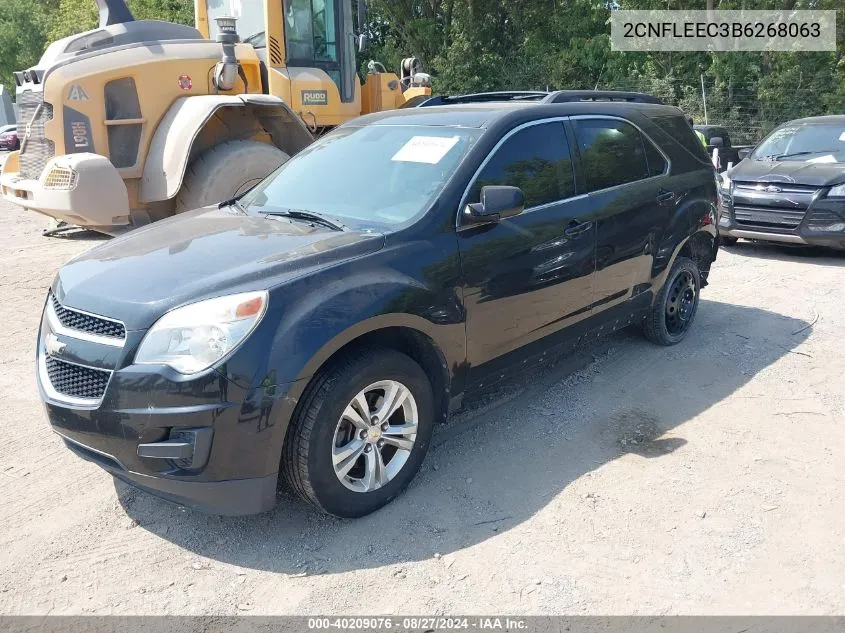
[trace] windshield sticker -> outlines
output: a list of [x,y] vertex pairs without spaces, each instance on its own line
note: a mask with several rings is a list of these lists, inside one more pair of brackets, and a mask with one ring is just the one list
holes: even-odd
[[837,140],[845,142],[845,132],[843,132],[839,135],[839,139]]
[[442,159],[460,140],[459,136],[446,137],[414,136],[392,157],[392,161],[434,164],[439,163]]
[[811,159],[806,162],[813,163],[836,163],[837,161],[833,154],[826,155]]

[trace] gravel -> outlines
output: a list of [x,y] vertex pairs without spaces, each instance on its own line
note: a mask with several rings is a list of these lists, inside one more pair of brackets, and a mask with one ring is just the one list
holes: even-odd
[[353,522],[325,517],[286,494],[273,512],[254,517],[220,518],[185,510],[120,484],[69,452],[49,429],[35,386],[33,348],[45,292],[60,263],[101,241],[89,234],[44,239],[45,218],[0,202],[0,286],[6,299],[0,306],[0,385],[4,404],[0,444],[0,614],[448,614],[629,614],[841,613],[845,608],[845,418],[842,290],[845,285],[845,255],[741,243],[719,254],[691,336],[679,346],[660,349],[627,330],[468,399],[465,410],[437,428],[429,457],[409,490],[383,511]]

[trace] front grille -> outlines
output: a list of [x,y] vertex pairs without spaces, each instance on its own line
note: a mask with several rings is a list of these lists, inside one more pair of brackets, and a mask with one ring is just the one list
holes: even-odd
[[779,189],[776,195],[806,195],[811,196],[817,192],[818,188],[817,186],[765,181],[757,182],[744,182],[734,181],[735,190],[742,192],[765,192],[768,187],[772,186]]
[[[26,143],[21,137],[20,166],[20,176],[27,179],[35,179],[39,178],[49,159],[55,155],[55,144],[46,138],[44,127],[45,123],[53,118],[53,106],[43,101],[43,94],[39,91],[25,90],[17,94],[18,118],[20,127],[24,129],[29,126],[30,131]],[[33,118],[37,111],[39,116]]]
[[125,328],[122,323],[77,311],[62,305],[55,296],[51,294],[52,307],[61,324],[65,327],[95,335],[120,339],[125,339]]
[[780,231],[791,231],[798,227],[804,216],[805,210],[782,209],[770,207],[764,208],[758,207],[734,206],[734,219],[738,225],[761,229]]
[[44,188],[48,190],[71,190],[75,188],[78,181],[78,176],[77,172],[67,167],[53,167],[48,174],[44,182]]
[[48,378],[54,390],[60,394],[70,397],[88,399],[100,399],[104,394],[111,372],[80,366],[62,361],[46,355],[45,361]]

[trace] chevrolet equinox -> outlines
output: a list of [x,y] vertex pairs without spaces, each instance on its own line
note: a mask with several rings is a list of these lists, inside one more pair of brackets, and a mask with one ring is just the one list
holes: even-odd
[[460,405],[464,394],[542,356],[627,325],[638,325],[655,344],[674,345],[688,334],[717,249],[717,194],[714,170],[680,109],[648,103],[585,102],[581,103],[486,103],[401,110],[359,118],[320,138],[241,197],[138,229],[93,249],[60,268],[46,299],[37,348],[37,381],[52,427],[72,450],[126,482],[178,503],[218,514],[258,513],[274,506],[278,481],[330,514],[360,517],[388,503],[411,482],[428,450],[434,426]]

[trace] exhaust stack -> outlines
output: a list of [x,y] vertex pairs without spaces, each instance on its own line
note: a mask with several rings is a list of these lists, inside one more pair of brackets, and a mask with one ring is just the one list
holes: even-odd
[[101,28],[112,25],[135,21],[134,17],[126,4],[125,0],[94,0],[99,10],[99,27]]

